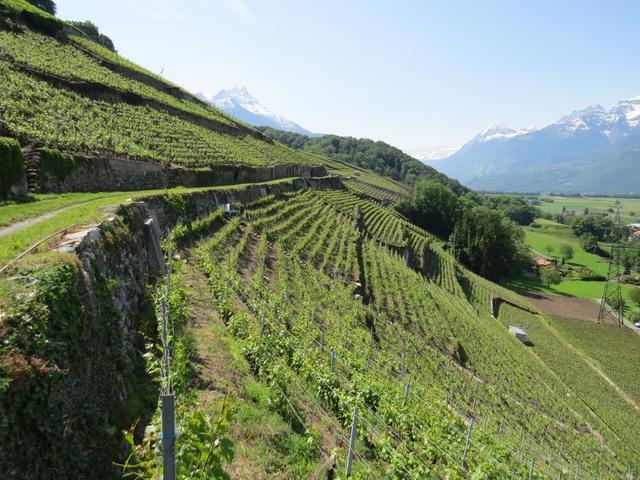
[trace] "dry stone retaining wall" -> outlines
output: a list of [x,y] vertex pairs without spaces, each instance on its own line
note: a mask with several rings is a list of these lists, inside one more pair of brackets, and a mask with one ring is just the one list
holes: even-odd
[[266,167],[254,167],[242,165],[220,165],[199,169],[189,169],[165,165],[160,163],[109,157],[89,158],[77,156],[75,169],[65,176],[61,177],[40,172],[37,181],[40,191],[44,193],[84,192],[101,191],[125,191],[168,188],[179,186],[192,187],[212,186],[239,183],[248,183],[263,182],[290,177],[321,177],[327,175],[326,167],[321,166],[294,164],[282,164]]

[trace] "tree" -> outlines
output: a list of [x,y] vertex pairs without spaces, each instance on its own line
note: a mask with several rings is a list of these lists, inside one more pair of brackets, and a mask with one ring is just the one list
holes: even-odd
[[556,268],[550,267],[544,267],[539,269],[539,274],[541,279],[543,283],[547,285],[548,289],[552,285],[558,284],[562,281],[559,273]]
[[571,245],[569,244],[562,244],[560,247],[560,254],[561,258],[565,261],[572,259],[574,255],[574,251]]
[[57,8],[55,3],[51,0],[27,0],[30,4],[52,15],[55,15]]
[[418,160],[408,155],[401,150],[383,142],[362,138],[344,137],[333,135],[324,135],[317,137],[311,137],[279,130],[267,127],[258,127],[268,138],[278,141],[294,148],[334,159],[343,162],[356,165],[370,169],[380,174],[414,185],[417,181],[425,179],[434,180],[445,185],[459,195],[469,191],[456,180],[450,178]]
[[636,306],[640,307],[640,288],[633,288],[633,289],[629,291],[629,298]]
[[625,266],[629,271],[640,272],[640,242],[636,241],[631,241],[633,242],[629,242],[629,247],[624,254],[624,258]]
[[579,242],[582,249],[590,253],[596,254],[598,248],[598,243],[597,239],[594,235],[589,233],[585,233],[579,237]]
[[600,241],[604,241],[606,233],[612,230],[613,226],[613,222],[609,218],[605,218],[600,216],[588,215],[589,216],[575,217],[571,220],[570,224],[573,231],[576,236],[580,236],[588,233],[593,235]]
[[526,261],[526,248],[523,241],[524,235],[522,229],[496,211],[484,206],[477,206],[464,209],[462,216],[456,225],[456,230],[450,237],[454,252],[460,261],[477,273],[491,279],[499,278],[515,270],[522,268]]
[[420,226],[428,230],[446,236],[452,233],[458,210],[458,199],[454,193],[450,189],[438,182],[431,180],[421,180],[415,186],[412,203],[415,216],[415,222]]
[[554,251],[554,247],[550,244],[549,244],[545,246],[545,249],[549,257],[552,253]]
[[115,52],[115,47],[112,41],[109,37],[105,35],[100,33],[98,27],[94,23],[89,20],[83,22],[77,21],[69,22],[79,30],[84,33],[97,43],[110,50]]

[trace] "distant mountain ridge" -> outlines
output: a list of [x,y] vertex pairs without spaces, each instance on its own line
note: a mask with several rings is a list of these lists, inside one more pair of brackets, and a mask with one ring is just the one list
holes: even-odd
[[492,125],[461,147],[456,153],[438,162],[439,169],[474,189],[509,191],[550,191],[568,193],[588,193],[635,194],[640,193],[640,184],[637,180],[640,176],[640,97],[621,101],[609,111],[599,105],[593,105],[560,118],[557,122],[542,128],[513,129],[497,124]]
[[208,102],[225,112],[244,122],[254,126],[264,126],[297,133],[310,136],[316,136],[320,135],[309,131],[298,124],[279,115],[272,112],[257,101],[248,91],[246,87],[238,87],[234,88],[221,90],[216,95],[209,97],[201,93],[197,94],[198,98]]

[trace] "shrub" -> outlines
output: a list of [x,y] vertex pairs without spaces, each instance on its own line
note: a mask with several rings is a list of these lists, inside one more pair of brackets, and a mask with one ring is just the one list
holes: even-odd
[[49,174],[61,179],[65,177],[75,169],[76,162],[75,157],[71,155],[63,153],[55,149],[43,149],[41,153],[40,162],[40,169],[42,173]]
[[569,244],[562,244],[560,247],[560,256],[566,261],[571,260],[569,259],[573,258],[574,252],[572,246]]
[[607,279],[602,275],[596,273],[587,267],[582,267],[579,271],[579,276],[581,280],[586,281],[603,281]]
[[618,310],[624,308],[625,304],[625,300],[612,295],[607,300],[607,302],[613,309]]
[[640,307],[640,288],[633,288],[629,293],[629,299],[635,304]]
[[549,287],[552,285],[559,284],[561,281],[561,277],[559,273],[555,268],[549,267],[541,268],[540,267],[539,274],[542,282]]
[[7,195],[11,186],[19,182],[24,174],[24,165],[22,152],[19,143],[12,138],[0,137],[0,197]]

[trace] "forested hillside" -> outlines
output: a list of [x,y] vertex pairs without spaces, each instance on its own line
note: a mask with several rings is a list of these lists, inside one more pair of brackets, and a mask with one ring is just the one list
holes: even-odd
[[406,154],[399,149],[383,142],[362,138],[344,137],[333,135],[326,135],[319,137],[312,137],[265,127],[258,127],[267,137],[289,146],[295,149],[335,159],[369,169],[381,175],[412,184],[421,179],[432,179],[444,184],[457,193],[468,191],[457,180],[450,178],[431,167]]

